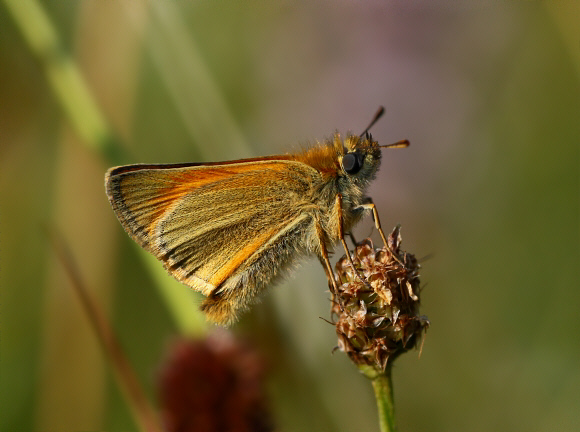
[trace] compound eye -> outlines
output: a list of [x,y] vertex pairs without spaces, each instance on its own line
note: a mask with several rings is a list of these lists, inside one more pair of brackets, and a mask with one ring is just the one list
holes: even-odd
[[356,174],[362,167],[362,158],[359,158],[357,154],[353,153],[346,153],[342,159],[342,165],[345,172],[349,174]]

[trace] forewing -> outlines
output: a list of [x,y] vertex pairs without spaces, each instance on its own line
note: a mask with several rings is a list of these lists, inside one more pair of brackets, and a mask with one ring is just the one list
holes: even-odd
[[307,164],[288,160],[260,160],[235,164],[165,167],[161,166],[123,167],[110,170],[106,180],[107,193],[114,209],[125,230],[142,246],[154,254],[177,279],[207,295],[223,283],[236,272],[248,266],[268,243],[304,217],[303,211],[308,204],[311,186],[318,173]]

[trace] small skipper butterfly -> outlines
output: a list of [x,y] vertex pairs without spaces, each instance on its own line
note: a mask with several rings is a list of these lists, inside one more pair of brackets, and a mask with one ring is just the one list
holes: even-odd
[[381,147],[367,131],[384,113],[382,106],[361,136],[348,135],[344,140],[337,132],[331,139],[298,153],[214,163],[140,164],[115,167],[108,170],[105,177],[106,193],[116,215],[126,232],[140,245],[159,259],[170,274],[183,283],[207,296],[201,307],[210,320],[223,325],[236,321],[240,313],[249,307],[266,287],[275,282],[300,256],[318,255],[331,284],[335,283],[327,251],[340,241],[350,259],[344,236],[365,213],[372,211],[377,229],[386,243],[375,206],[364,193],[380,166],[382,147],[405,147],[409,145],[407,139]]

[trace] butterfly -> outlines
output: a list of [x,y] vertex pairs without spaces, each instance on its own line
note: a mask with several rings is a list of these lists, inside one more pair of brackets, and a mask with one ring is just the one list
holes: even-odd
[[330,139],[296,153],[222,162],[166,164],[140,164],[115,167],[108,170],[105,177],[106,192],[111,205],[124,230],[142,247],[154,255],[176,279],[207,297],[201,306],[208,319],[219,324],[228,325],[236,321],[241,313],[257,300],[266,287],[275,283],[300,257],[315,255],[319,257],[331,284],[335,284],[328,254],[335,244],[341,243],[350,258],[344,236],[365,213],[372,212],[378,229],[386,243],[375,206],[365,193],[370,182],[374,179],[381,161],[381,148],[408,147],[407,139],[381,147],[367,131],[384,112],[382,106],[361,136],[347,135],[344,139],[337,133]]

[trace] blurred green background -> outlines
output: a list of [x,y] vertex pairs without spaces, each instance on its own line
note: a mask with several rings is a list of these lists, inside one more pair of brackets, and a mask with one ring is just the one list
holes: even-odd
[[[574,431],[580,429],[580,178],[580,4],[576,2],[491,1],[325,2],[234,2],[140,1],[22,2],[6,0],[0,4],[0,431],[136,430],[103,353],[42,227],[58,227],[72,250],[86,285],[106,312],[152,401],[155,379],[167,342],[180,331],[199,332],[198,298],[144,258],[117,222],[104,194],[103,177],[108,166],[127,163],[225,160],[287,152],[338,131],[361,132],[379,105],[385,105],[388,113],[373,129],[373,136],[384,144],[408,137],[411,148],[385,152],[382,168],[370,191],[387,229],[401,222],[404,248],[420,257],[432,254],[423,264],[422,312],[432,320],[421,358],[413,351],[395,362],[394,379],[397,419],[400,431]],[[337,341],[332,327],[318,317],[329,318],[325,274],[316,259],[310,259],[284,283],[276,287],[233,329],[261,349],[270,367],[269,392],[276,421],[281,431],[378,431],[372,387],[342,353],[330,354]],[[162,288],[186,294],[184,321],[166,303]],[[372,222],[366,219],[355,231],[361,238],[372,232]]]

